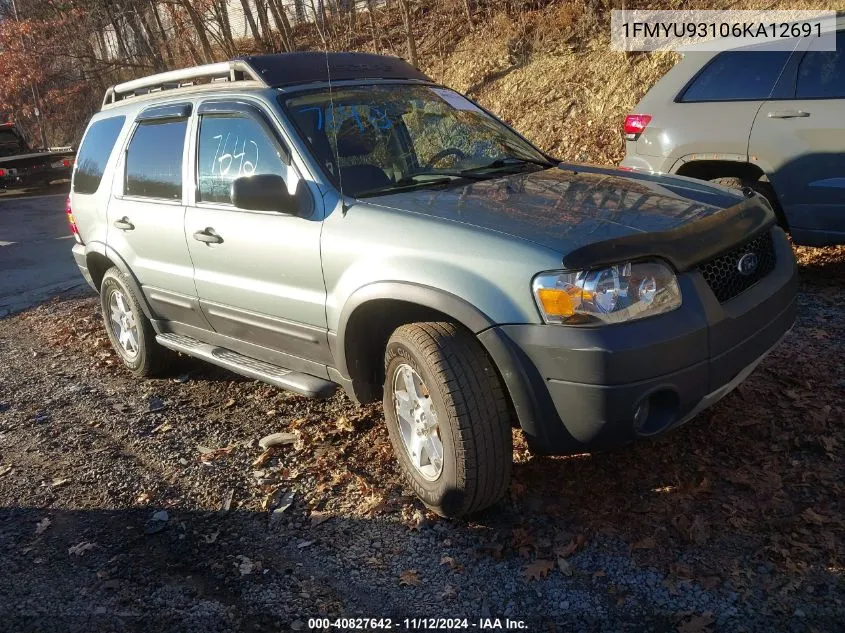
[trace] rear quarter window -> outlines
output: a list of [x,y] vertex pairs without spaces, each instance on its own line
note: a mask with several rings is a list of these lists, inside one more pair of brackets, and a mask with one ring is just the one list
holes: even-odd
[[76,158],[76,169],[73,179],[73,191],[82,194],[94,194],[98,189],[108,161],[116,142],[125,122],[125,116],[117,116],[96,121],[89,128],[85,136]]
[[692,102],[759,100],[768,99],[780,74],[790,55],[790,51],[760,51],[738,50],[725,52],[716,56],[710,62],[690,83],[683,92],[679,100],[686,103]]

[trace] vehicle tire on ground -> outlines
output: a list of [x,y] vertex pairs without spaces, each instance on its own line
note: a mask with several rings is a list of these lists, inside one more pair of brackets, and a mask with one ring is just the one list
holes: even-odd
[[771,205],[776,214],[779,225],[786,230],[788,226],[786,219],[774,190],[769,182],[748,179],[737,177],[720,177],[709,180],[710,182],[733,189],[740,190],[747,187],[764,196]]
[[430,509],[443,516],[455,517],[480,510],[495,503],[505,494],[510,482],[512,466],[512,439],[509,408],[505,391],[489,357],[472,333],[451,322],[420,322],[401,326],[390,336],[385,354],[384,412],[392,445],[402,471],[416,493]]
[[173,352],[159,345],[155,339],[155,333],[149,320],[144,314],[134,293],[124,274],[116,267],[111,267],[104,274],[100,290],[101,305],[106,332],[114,349],[126,368],[139,377],[155,376],[164,372],[174,356]]

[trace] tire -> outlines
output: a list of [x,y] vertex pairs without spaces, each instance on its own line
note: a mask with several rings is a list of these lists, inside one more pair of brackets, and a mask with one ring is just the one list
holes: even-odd
[[[126,277],[117,267],[111,267],[104,274],[100,289],[100,297],[104,323],[106,331],[113,348],[125,367],[137,377],[149,377],[163,374],[173,358],[174,354],[157,343],[152,325],[142,310],[131,285],[127,282]],[[124,314],[128,314],[134,325],[134,343],[135,353],[131,353],[120,339],[116,322],[111,319],[114,314],[113,307],[125,306]],[[124,325],[131,324],[128,320]]]
[[779,225],[786,230],[788,226],[787,222],[774,190],[768,182],[739,178],[741,177],[720,177],[709,180],[711,182],[732,189],[741,190],[747,187],[760,194],[766,198],[775,212]]
[[[503,497],[509,485],[512,467],[512,435],[507,397],[493,364],[473,334],[459,326],[448,322],[425,322],[402,325],[389,338],[385,355],[384,411],[391,443],[404,476],[425,505],[441,516],[454,517],[478,511],[495,503]],[[423,404],[414,409],[421,417],[423,426],[431,423],[431,412],[435,415],[436,428],[424,431],[422,435],[411,433],[410,443],[403,439],[403,428],[408,438],[408,428],[420,430],[408,422],[408,375],[412,380]],[[442,458],[438,467],[436,444],[428,440],[439,439]],[[418,436],[421,443],[414,452],[413,443]],[[419,465],[433,455],[426,465]],[[403,420],[399,408],[406,412]]]

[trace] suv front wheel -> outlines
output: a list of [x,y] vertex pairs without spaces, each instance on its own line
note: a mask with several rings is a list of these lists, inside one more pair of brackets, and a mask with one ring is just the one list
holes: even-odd
[[162,372],[174,354],[157,343],[152,325],[141,309],[139,303],[124,274],[116,267],[111,267],[104,274],[100,289],[101,306],[106,330],[111,344],[126,368],[138,377],[153,376]]
[[430,509],[443,516],[457,516],[480,510],[498,501],[509,486],[512,463],[512,438],[508,405],[502,384],[488,356],[472,333],[455,324],[446,322],[425,322],[402,325],[389,339],[385,355],[384,409],[389,435],[401,469],[416,493]]

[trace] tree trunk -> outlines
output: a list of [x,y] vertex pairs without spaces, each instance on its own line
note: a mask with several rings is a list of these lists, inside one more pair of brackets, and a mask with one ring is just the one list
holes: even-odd
[[110,5],[107,2],[105,5],[108,18],[111,25],[114,31],[118,50],[119,57],[124,60],[128,60],[130,56],[124,40],[124,35],[121,27],[111,9]]
[[412,66],[417,66],[417,53],[415,40],[412,27],[412,14],[410,4],[410,0],[399,0],[403,23],[406,35],[409,61]]
[[[150,7],[153,18],[153,23],[158,33],[158,37],[164,52],[164,56],[168,66],[172,67],[174,64],[174,58],[169,41],[158,11],[156,0],[149,0]],[[152,31],[152,25],[150,25],[150,31]]]
[[293,41],[292,30],[286,14],[286,10],[282,2],[275,0],[269,0],[268,2],[271,14],[281,37],[283,47],[286,51],[290,52],[295,50],[295,45]]
[[202,47],[205,59],[205,63],[210,63],[214,61],[214,54],[207,36],[201,17],[191,3],[191,0],[181,0],[181,4],[185,9],[193,26]]
[[262,39],[258,29],[258,27],[252,14],[252,11],[250,6],[248,0],[241,0],[241,4],[243,9],[244,15],[254,39],[255,43],[263,50],[267,50],[265,43]]
[[220,29],[220,33],[224,48],[229,56],[234,54],[236,49],[231,29],[231,25],[229,20],[228,11],[227,0],[216,0],[211,4]]
[[273,36],[266,11],[265,0],[254,0],[262,34],[263,48],[272,50]]
[[378,39],[375,21],[375,8],[373,4],[372,0],[366,0],[367,7],[369,15],[369,19],[374,51],[378,55],[380,52],[380,45]]
[[127,11],[127,21],[132,31],[138,47],[142,50],[144,55],[150,60],[154,68],[158,72],[162,72],[167,69],[158,51],[154,48],[152,39],[137,11],[134,8]]

